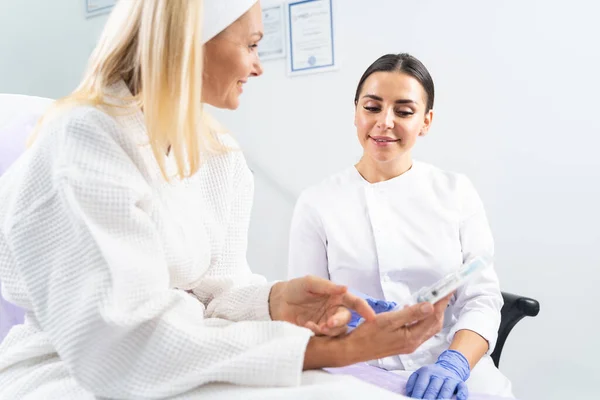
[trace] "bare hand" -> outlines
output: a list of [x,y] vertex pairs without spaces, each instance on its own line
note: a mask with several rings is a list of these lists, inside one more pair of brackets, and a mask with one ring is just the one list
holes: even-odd
[[284,282],[279,282],[273,286],[269,300],[271,316],[272,320],[281,320],[293,323],[310,329],[317,334],[331,336],[336,336],[346,333],[347,325],[351,317],[350,308],[358,313],[367,321],[374,321],[375,313],[366,301],[347,292],[347,288],[325,279],[313,276],[308,276]]
[[345,338],[348,342],[346,347],[351,363],[366,361],[401,354],[409,354],[415,351],[419,346],[441,330],[445,311],[452,294],[438,301],[434,306],[428,303],[422,303],[399,310],[378,314],[373,320],[364,322],[360,325]]

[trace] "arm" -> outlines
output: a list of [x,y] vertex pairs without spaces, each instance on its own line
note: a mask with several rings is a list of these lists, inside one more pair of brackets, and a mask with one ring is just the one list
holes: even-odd
[[[247,241],[253,194],[253,178],[240,151],[236,152],[208,161],[217,165],[206,165],[210,167],[219,166],[230,173],[230,184],[222,190],[228,190],[232,199],[228,212],[227,223],[223,245],[216,259],[203,277],[201,284],[192,291],[207,308],[205,316],[235,321],[261,320],[266,321],[271,320],[267,306],[272,286],[264,277],[252,273],[247,262]],[[227,160],[223,157],[232,157]]]
[[468,360],[471,371],[488,350],[488,342],[480,335],[472,331],[464,329],[457,332],[454,337],[449,349],[458,351]]
[[[299,384],[306,346],[312,334],[309,330],[280,322],[243,322],[234,324],[220,319],[205,319],[203,305],[187,293],[169,288],[169,274],[155,224],[141,207],[152,198],[152,192],[123,149],[108,132],[119,129],[112,119],[96,111],[88,111],[63,127],[65,139],[60,148],[64,155],[43,154],[31,168],[32,183],[24,182],[24,190],[17,197],[38,196],[28,209],[22,210],[7,223],[5,240],[0,239],[0,259],[20,276],[30,296],[36,319],[55,347],[59,356],[80,384],[97,396],[113,398],[149,397],[160,398],[181,394],[209,382],[225,382],[242,385],[282,386]],[[36,183],[53,181],[51,191],[43,192]],[[268,313],[268,305],[257,303],[257,313]]]
[[[322,333],[332,336],[346,332],[346,321],[351,314],[345,307],[354,309],[366,318],[370,317],[372,311],[365,302],[354,303],[358,299],[346,292],[346,288],[334,284],[328,280],[307,276],[287,282],[278,282],[273,285],[265,283],[264,278],[252,274],[246,262],[247,237],[253,186],[253,180],[241,152],[235,152],[226,157],[218,156],[207,161],[205,168],[217,168],[217,171],[228,171],[228,179],[223,179],[223,193],[229,192],[231,196],[221,195],[226,199],[231,197],[232,203],[225,201],[223,207],[230,207],[228,215],[223,247],[213,253],[213,263],[204,275],[198,288],[194,289],[194,293],[207,307],[206,315],[235,321],[268,319],[285,321],[309,328],[317,333]],[[268,303],[269,311],[263,306]]]
[[[500,319],[500,311],[503,303],[497,276],[493,266],[490,266],[478,276],[456,291],[456,301],[453,306],[458,312],[458,320],[451,330],[449,337],[452,341],[450,348],[460,351],[469,361],[470,365],[474,366],[485,353],[491,353],[495,345]],[[483,205],[477,193],[468,179],[464,178],[460,181],[461,205],[461,214],[460,237],[463,254],[463,258],[465,262],[474,257],[486,254],[493,255],[494,245],[492,236]]]
[[[468,395],[468,388],[464,382],[469,378],[471,369],[476,365],[485,353],[493,351],[499,325],[502,302],[497,276],[492,266],[488,266],[484,271],[457,290],[455,295],[456,300],[453,306],[457,320],[447,336],[451,344],[449,349],[441,353],[436,363],[422,367],[410,376],[406,386],[407,395],[418,398],[450,398],[456,391],[458,399],[466,399]],[[463,257],[463,262],[467,262],[478,255],[493,255],[493,240],[481,201],[470,181],[463,176],[459,176],[458,183],[460,222],[460,238]]]
[[329,279],[327,252],[327,240],[325,231],[321,220],[309,197],[308,193],[304,192],[300,196],[295,207],[291,224],[289,244],[288,278],[294,278],[308,275],[312,275],[324,278]]

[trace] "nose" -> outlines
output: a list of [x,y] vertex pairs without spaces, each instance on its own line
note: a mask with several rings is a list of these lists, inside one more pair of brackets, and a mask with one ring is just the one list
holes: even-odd
[[257,77],[262,75],[263,73],[263,69],[262,65],[258,56],[257,56],[255,61],[253,64],[253,70],[251,74],[251,76]]
[[378,128],[383,130],[392,129],[394,126],[394,113],[392,109],[387,109],[389,110],[384,110],[379,114],[378,127]]

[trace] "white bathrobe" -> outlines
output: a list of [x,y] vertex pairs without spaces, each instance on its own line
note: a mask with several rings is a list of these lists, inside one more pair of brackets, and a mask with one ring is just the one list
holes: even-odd
[[[209,157],[199,173],[187,180],[165,183],[148,145],[141,111],[115,118],[93,107],[78,107],[50,122],[43,130],[32,148],[0,179],[0,277],[5,297],[28,311],[25,324],[14,328],[0,346],[0,399],[17,399],[31,394],[52,398],[98,396],[112,398],[166,397],[183,393],[212,381],[246,385],[293,386],[300,384],[304,353],[311,331],[287,323],[269,321],[268,300],[271,284],[250,272],[245,259],[248,225],[253,193],[253,179],[240,150]],[[129,94],[123,83],[114,89],[120,96]],[[231,137],[223,136],[225,144],[236,146]],[[168,171],[174,174],[173,160],[169,160]]]

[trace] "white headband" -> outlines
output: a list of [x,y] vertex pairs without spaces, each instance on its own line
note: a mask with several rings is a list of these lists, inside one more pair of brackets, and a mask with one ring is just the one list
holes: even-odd
[[214,37],[234,22],[252,7],[258,0],[204,0],[203,43],[205,43]]

